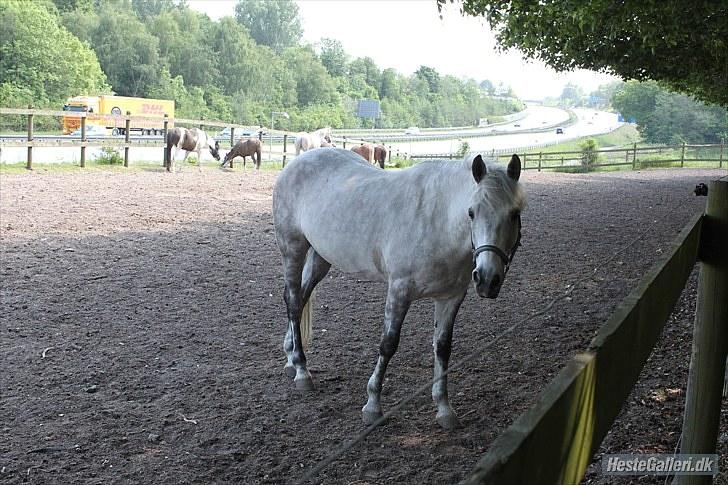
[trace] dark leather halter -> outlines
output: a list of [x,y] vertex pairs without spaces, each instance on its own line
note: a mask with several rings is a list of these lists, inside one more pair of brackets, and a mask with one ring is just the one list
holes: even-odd
[[494,245],[486,244],[475,247],[471,232],[471,244],[473,248],[473,263],[475,264],[478,255],[484,252],[493,252],[500,257],[504,266],[504,275],[508,272],[511,263],[519,246],[521,245],[521,219],[520,214],[517,216],[518,228],[518,234],[517,239],[509,255],[508,255],[500,248]]

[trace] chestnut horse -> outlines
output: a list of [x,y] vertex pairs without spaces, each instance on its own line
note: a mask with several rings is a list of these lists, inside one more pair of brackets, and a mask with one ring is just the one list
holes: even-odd
[[359,155],[370,163],[374,164],[375,162],[379,164],[380,168],[384,169],[384,163],[386,159],[387,151],[383,145],[374,145],[361,143],[360,145],[352,147],[351,150]]
[[233,168],[233,159],[238,156],[243,158],[243,169],[246,165],[246,157],[250,155],[257,171],[260,168],[262,148],[262,142],[257,138],[252,137],[248,139],[238,141],[233,147],[225,156],[221,166],[224,167],[226,163],[230,162],[230,168]]

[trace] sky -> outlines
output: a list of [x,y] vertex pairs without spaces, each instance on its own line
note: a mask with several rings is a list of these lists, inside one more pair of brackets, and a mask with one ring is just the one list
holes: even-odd
[[[471,78],[477,81],[488,79],[496,84],[503,83],[512,87],[521,99],[539,99],[559,96],[566,82],[578,84],[588,93],[600,85],[617,79],[607,75],[583,70],[567,73],[558,73],[537,61],[526,61],[518,51],[498,53],[495,39],[484,19],[461,16],[456,5],[448,5],[440,19],[435,0],[298,0],[299,13],[302,23],[304,41],[314,43],[325,37],[339,40],[350,57],[371,57],[380,69],[393,68],[404,75],[410,75],[422,65],[433,67],[442,75],[448,74],[460,78]],[[215,20],[227,15],[233,16],[236,0],[187,0],[190,8],[203,12]]]

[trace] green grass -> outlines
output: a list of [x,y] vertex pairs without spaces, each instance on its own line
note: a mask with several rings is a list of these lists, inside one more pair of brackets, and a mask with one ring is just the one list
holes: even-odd
[[584,139],[591,138],[596,141],[598,149],[625,148],[632,147],[634,143],[639,143],[641,138],[634,125],[624,125],[614,131],[606,134],[580,138],[538,149],[527,152],[527,154],[550,153],[576,151],[580,151]]

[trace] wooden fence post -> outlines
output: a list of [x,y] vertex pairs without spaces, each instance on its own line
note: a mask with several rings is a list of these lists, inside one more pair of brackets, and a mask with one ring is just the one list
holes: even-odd
[[282,164],[284,168],[286,164],[287,140],[288,135],[284,134],[283,137],[283,149]]
[[80,167],[85,168],[86,148],[86,117],[84,112],[81,118],[81,148]]
[[632,166],[633,170],[636,169],[636,157],[637,147],[637,143],[634,143],[633,146],[633,151]]
[[[725,303],[725,296],[728,292],[728,258],[724,249],[728,243],[728,176],[710,183],[699,254],[700,269],[691,361],[685,405],[681,454],[715,454],[718,434],[722,392],[724,384],[726,357],[728,350],[728,307]],[[712,476],[676,476],[675,484],[712,484]]]
[[166,144],[168,128],[169,119],[168,114],[164,113],[163,130],[164,149],[163,160],[163,166],[169,171],[170,162],[169,157],[171,154],[171,149],[169,153],[166,148]]
[[390,144],[388,147],[388,161],[391,165],[392,151],[392,147]]
[[[32,170],[32,155],[33,129],[33,114],[29,112],[27,119],[27,139],[28,143],[27,150],[27,157],[26,170]],[[28,109],[32,109],[32,105],[28,105]]]
[[124,160],[124,167],[128,167],[129,157],[130,130],[130,118],[131,112],[127,110],[126,114],[125,127],[125,137]]
[[684,167],[685,151],[686,147],[686,143],[684,142],[682,143],[681,160],[681,167]]
[[235,127],[231,127],[230,134],[230,145],[232,148],[235,144],[235,137],[234,135]]
[[538,172],[542,171],[541,170],[542,162],[542,157],[543,153],[541,152],[539,152],[538,168]]
[[523,168],[525,171],[526,167],[527,154],[524,154],[522,160],[523,164]]
[[204,116],[201,116],[201,121],[202,121],[199,126],[199,129],[204,131],[204,123],[203,123],[205,119]]
[[343,139],[343,149],[346,149],[346,136],[344,136]]
[[725,140],[723,137],[721,140],[720,151],[719,164],[719,168],[722,168],[723,164],[723,158],[724,150]]

